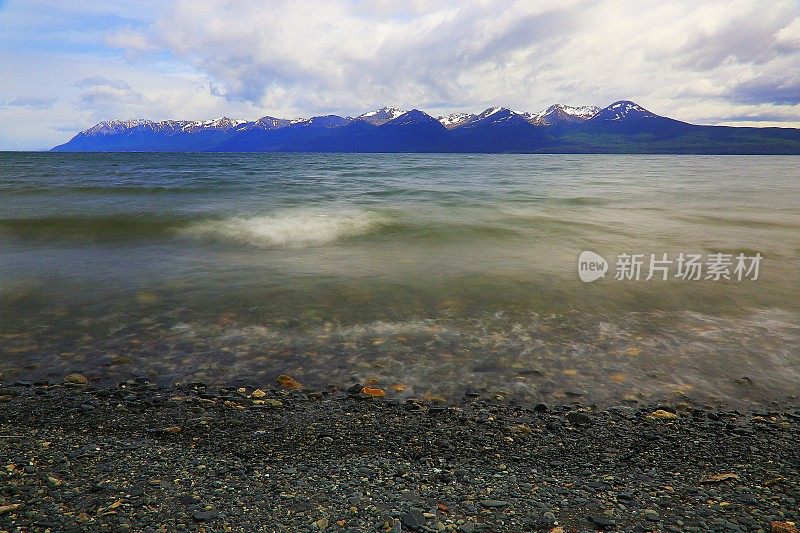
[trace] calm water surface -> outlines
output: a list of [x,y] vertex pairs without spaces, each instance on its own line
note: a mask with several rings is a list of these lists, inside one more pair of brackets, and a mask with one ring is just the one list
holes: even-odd
[[[0,381],[56,379],[77,370],[107,384],[141,375],[162,383],[197,381],[271,386],[277,374],[288,373],[312,387],[372,380],[395,396],[454,396],[472,388],[533,399],[611,402],[689,396],[709,400],[759,402],[798,393],[800,374],[800,157],[540,155],[86,154],[0,154]],[[758,281],[600,281],[586,285],[577,278],[577,256],[590,249],[612,261],[620,253],[760,253],[763,257]]]

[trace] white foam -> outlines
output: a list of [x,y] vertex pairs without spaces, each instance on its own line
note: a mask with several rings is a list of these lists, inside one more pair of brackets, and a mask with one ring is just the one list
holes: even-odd
[[443,332],[445,329],[433,320],[416,320],[412,321],[395,321],[391,322],[379,321],[356,325],[337,328],[330,332],[346,338],[357,338],[379,336],[404,335],[425,334],[437,334]]
[[181,230],[182,234],[189,237],[238,242],[258,247],[291,246],[301,247],[328,243],[344,237],[363,234],[381,222],[381,218],[373,213],[357,210],[327,211],[303,209],[285,211],[269,215],[248,217],[234,217],[225,219],[202,221]]

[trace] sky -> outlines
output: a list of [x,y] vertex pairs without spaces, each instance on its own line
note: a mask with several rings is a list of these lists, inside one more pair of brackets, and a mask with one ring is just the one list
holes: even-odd
[[387,105],[405,109],[418,108],[435,115],[458,111],[478,112],[494,104],[534,113],[554,103],[603,106],[620,99],[632,100],[655,113],[690,122],[708,124],[800,127],[800,0],[699,0],[652,2],[637,0],[519,0],[319,0],[71,0],[0,0],[0,150],[44,150],[103,120],[136,118],[197,120],[224,116],[252,120],[266,115],[287,118],[325,114],[355,115]]

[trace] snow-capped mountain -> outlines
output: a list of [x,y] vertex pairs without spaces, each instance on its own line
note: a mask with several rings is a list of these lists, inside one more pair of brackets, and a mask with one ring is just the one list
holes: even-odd
[[182,132],[191,133],[208,130],[224,131],[254,124],[244,120],[231,119],[226,116],[214,119],[202,121],[179,121],[173,120],[155,121],[144,119],[122,120],[103,121],[81,133],[86,136],[118,134],[134,130],[147,130],[160,133],[171,133]]
[[571,106],[560,104],[553,104],[545,110],[535,113],[523,113],[523,116],[532,124],[536,126],[550,126],[558,124],[570,124],[583,122],[595,116],[601,109],[595,106]]
[[152,151],[180,152],[199,151],[223,152],[350,152],[573,153],[687,153],[800,154],[800,128],[739,128],[694,125],[657,115],[631,101],[620,100],[602,109],[592,106],[576,107],[556,104],[538,113],[519,113],[505,107],[491,107],[478,114],[463,112],[435,118],[417,109],[405,112],[397,108],[385,107],[350,119],[335,115],[318,116],[307,119],[287,119],[268,116],[252,121],[224,117],[197,121],[173,120],[154,121],[145,119],[103,121],[83,131],[64,144],[56,147],[52,151],[103,151],[107,152]]
[[182,126],[183,131],[192,132],[206,130],[212,130],[225,131],[236,128],[243,125],[253,125],[245,120],[233,119],[226,117],[221,117],[216,119],[201,121],[194,121],[186,123]]
[[[117,134],[132,129],[142,127],[152,127],[158,123],[151,120],[142,119],[122,120],[115,119],[108,121],[103,121],[80,133],[88,136],[95,135],[108,135]],[[177,122],[175,121],[163,121],[166,123]]]
[[620,100],[597,112],[593,119],[596,121],[608,121],[631,120],[636,120],[652,118],[664,118],[651,112],[631,101],[624,100]]
[[[293,121],[290,120],[277,118],[269,116],[266,116],[259,119],[254,122],[253,127],[256,128],[266,130],[273,130],[281,128],[290,125]],[[306,119],[296,119],[294,122],[301,122]]]
[[451,129],[468,126],[486,119],[491,116],[493,121],[506,120],[510,114],[517,114],[506,107],[495,106],[486,109],[479,114],[463,113],[454,113],[450,115],[438,117],[439,122],[443,124],[446,128]]
[[474,127],[480,124],[498,124],[514,120],[515,118],[522,119],[521,115],[507,108],[498,106],[488,108],[476,116],[474,119],[463,125],[465,127]]
[[407,126],[419,124],[435,124],[439,125],[439,122],[433,117],[417,109],[412,109],[412,110],[404,113],[393,119],[386,122],[383,126]]
[[509,110],[506,108],[498,106],[487,108],[487,109],[477,115],[477,120],[481,120],[489,116],[497,113],[504,110]]
[[470,113],[459,112],[444,116],[437,117],[437,120],[448,129],[456,128],[474,120],[477,115]]
[[349,120],[337,115],[327,115],[323,116],[311,117],[310,119],[297,121],[290,121],[289,125],[294,126],[319,127],[326,128],[335,128],[343,126],[350,122]]
[[[271,131],[295,125],[335,128],[343,126],[354,120],[360,120],[375,126],[381,126],[388,123],[399,124],[403,121],[425,120],[429,122],[433,117],[417,110],[408,112],[395,107],[384,107],[377,110],[364,113],[353,119],[347,119],[334,115],[319,116],[308,119],[301,118],[289,119],[266,116],[254,121],[249,121],[224,117],[208,120],[185,121],[177,120],[156,121],[143,119],[103,121],[82,132],[82,136],[110,135],[137,130],[146,130],[158,133],[174,134],[179,132],[194,133],[205,131],[215,131],[219,132],[256,130]],[[454,129],[470,125],[494,116],[493,120],[507,120],[510,114],[522,117],[533,125],[551,125],[566,117],[574,117],[574,121],[584,120],[595,114],[599,108],[591,106],[573,107],[557,104],[538,114],[524,113],[516,113],[507,108],[496,106],[488,108],[479,114],[467,113],[455,113],[434,119],[448,129]]]
[[406,113],[406,111],[395,107],[384,107],[377,110],[364,113],[355,118],[357,120],[361,120],[367,122],[376,126],[380,126],[388,122],[397,118]]

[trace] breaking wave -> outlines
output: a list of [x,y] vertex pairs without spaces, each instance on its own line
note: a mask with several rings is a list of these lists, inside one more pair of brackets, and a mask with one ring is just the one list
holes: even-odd
[[242,243],[258,247],[291,246],[310,246],[328,243],[343,238],[367,233],[382,223],[383,219],[375,213],[358,210],[345,210],[336,212],[313,210],[292,210],[270,215],[246,217],[236,217],[198,222],[181,229],[180,233],[187,237]]

